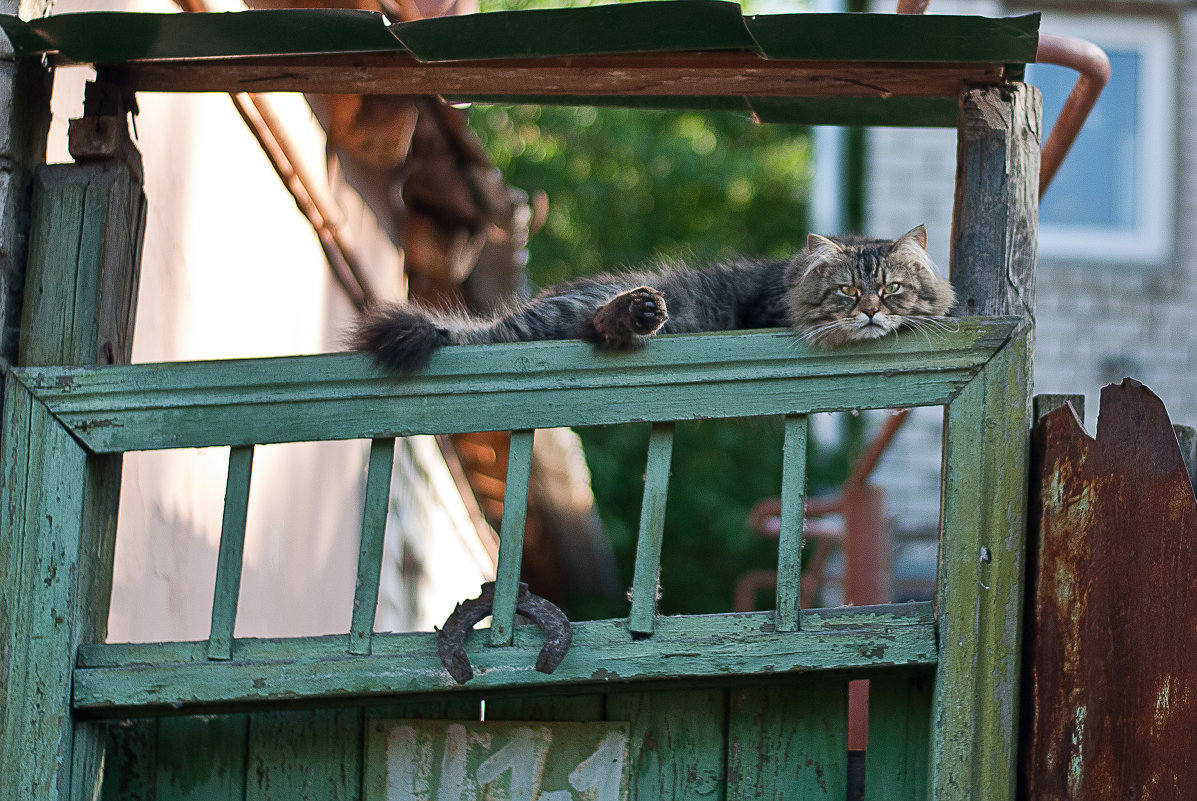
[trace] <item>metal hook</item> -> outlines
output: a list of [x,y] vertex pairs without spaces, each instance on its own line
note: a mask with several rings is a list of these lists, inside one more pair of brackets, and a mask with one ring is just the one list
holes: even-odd
[[[487,582],[482,585],[479,597],[458,604],[438,633],[437,650],[442,663],[457,682],[462,685],[473,677],[473,670],[463,647],[465,637],[474,626],[493,611],[495,582]],[[517,597],[517,611],[537,624],[545,634],[547,640],[540,650],[535,667],[540,672],[549,674],[560,664],[572,642],[572,625],[566,616],[556,605],[530,592],[526,584],[520,582]]]

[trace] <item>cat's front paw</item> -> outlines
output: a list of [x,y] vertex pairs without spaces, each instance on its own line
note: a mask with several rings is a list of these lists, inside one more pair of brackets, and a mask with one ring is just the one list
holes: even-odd
[[621,295],[615,300],[626,299],[629,317],[633,330],[640,335],[649,335],[659,330],[668,321],[668,312],[664,297],[660,292],[653,288],[644,285]]
[[617,295],[598,309],[593,318],[594,340],[601,348],[632,349],[643,344],[644,338],[658,331],[668,321],[668,313],[664,297],[658,290],[647,286],[640,286]]

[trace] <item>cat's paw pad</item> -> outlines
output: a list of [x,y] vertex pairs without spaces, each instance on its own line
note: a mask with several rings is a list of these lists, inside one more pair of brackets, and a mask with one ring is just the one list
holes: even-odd
[[646,286],[642,286],[623,294],[627,301],[627,307],[630,321],[634,330],[637,334],[644,335],[652,334],[661,328],[668,319],[668,313],[664,297],[658,290]]

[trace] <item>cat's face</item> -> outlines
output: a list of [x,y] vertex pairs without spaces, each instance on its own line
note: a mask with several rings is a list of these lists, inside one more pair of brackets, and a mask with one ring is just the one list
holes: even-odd
[[802,337],[825,348],[879,338],[904,328],[914,328],[932,324],[933,318],[946,315],[955,304],[955,295],[950,283],[936,272],[926,252],[926,231],[922,225],[895,240],[879,240],[850,237],[831,239],[814,234],[808,236],[807,249],[794,258],[786,273],[787,301],[793,326]]

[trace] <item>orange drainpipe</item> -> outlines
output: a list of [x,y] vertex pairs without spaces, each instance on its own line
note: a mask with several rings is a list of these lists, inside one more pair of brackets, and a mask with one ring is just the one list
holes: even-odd
[[[1043,195],[1071,147],[1075,139],[1110,77],[1110,62],[1105,52],[1095,44],[1078,38],[1051,34],[1041,34],[1036,55],[1036,62],[1068,67],[1078,72],[1078,77],[1057,119],[1042,146],[1039,195]],[[925,12],[930,0],[899,0],[896,12],[906,14],[921,14]]]

